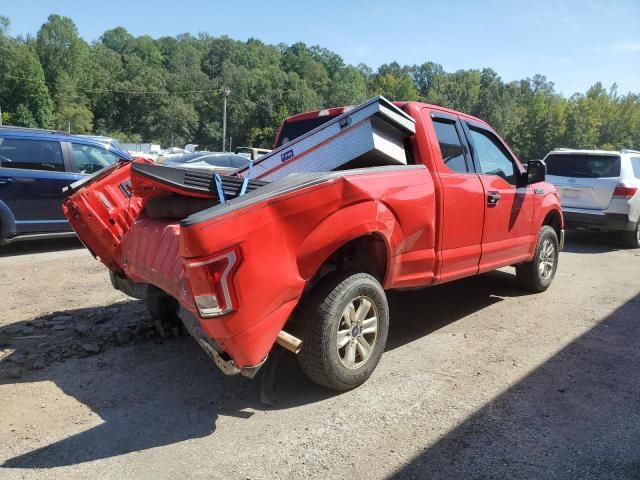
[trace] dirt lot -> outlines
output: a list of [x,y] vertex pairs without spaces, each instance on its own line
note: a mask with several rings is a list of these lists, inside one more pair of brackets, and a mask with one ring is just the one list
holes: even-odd
[[261,381],[221,375],[194,342],[173,332],[156,333],[142,305],[111,289],[105,270],[73,241],[15,246],[0,251],[0,479],[189,478],[262,479],[283,478],[581,478],[640,479],[640,252],[620,249],[604,236],[571,235],[554,284],[544,295],[527,295],[515,286],[512,268],[421,291],[394,293],[391,297],[392,324],[387,351],[369,383],[343,395],[328,392],[306,381],[291,355],[284,355],[275,374],[275,404],[270,408],[260,402]]

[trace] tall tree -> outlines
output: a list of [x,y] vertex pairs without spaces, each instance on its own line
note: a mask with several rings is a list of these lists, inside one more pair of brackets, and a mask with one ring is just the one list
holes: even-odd
[[63,73],[73,78],[85,66],[84,59],[87,53],[88,46],[79,36],[76,26],[70,18],[57,15],[50,15],[38,32],[36,38],[36,46],[39,57],[44,70],[46,79],[52,87],[53,94],[57,93],[58,84]]
[[50,127],[52,118],[52,105],[43,70],[32,42],[21,42],[8,37],[9,20],[3,16],[0,20],[0,106],[2,107],[3,123],[31,127]]
[[553,83],[541,75],[505,83],[492,68],[445,71],[442,65],[428,61],[417,65],[383,64],[375,71],[366,65],[347,65],[338,54],[318,45],[308,46],[303,43],[268,45],[255,38],[240,42],[226,36],[180,34],[174,37],[135,36],[122,27],[111,28],[89,46],[80,36],[71,18],[51,14],[34,38],[12,38],[8,18],[0,16],[0,105],[3,111],[3,123],[71,129],[75,132],[95,132],[130,139],[170,143],[192,142],[218,150],[222,143],[222,89],[228,89],[227,134],[236,145],[270,146],[280,122],[288,116],[306,110],[358,103],[378,93],[392,100],[418,100],[460,110],[483,118],[501,132],[523,159],[540,157],[553,147],[611,148],[640,147],[640,92],[621,94],[615,86],[608,89],[597,83],[585,93],[567,99],[556,92]]

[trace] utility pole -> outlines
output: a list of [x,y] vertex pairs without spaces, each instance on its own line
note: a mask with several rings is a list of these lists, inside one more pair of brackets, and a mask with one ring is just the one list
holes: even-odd
[[2,126],[2,110],[0,105],[0,126]]
[[227,98],[230,93],[230,90],[225,88],[223,91],[223,132],[222,147],[222,151],[225,152],[226,150],[226,138],[227,116]]
[[70,126],[70,120],[68,123],[68,133],[70,134],[71,133]]

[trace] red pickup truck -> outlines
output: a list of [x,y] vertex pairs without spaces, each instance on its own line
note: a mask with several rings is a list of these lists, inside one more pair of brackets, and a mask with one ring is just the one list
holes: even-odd
[[[335,158],[356,147],[347,134],[365,125],[348,107],[306,113],[288,118],[281,127],[268,161],[230,177],[158,166],[142,159],[121,163],[74,186],[62,209],[86,247],[109,268],[114,286],[132,296],[146,299],[152,315],[168,317],[177,314],[188,330],[225,373],[254,376],[277,343],[298,354],[301,367],[312,380],[331,389],[344,390],[358,386],[370,376],[384,351],[390,318],[385,290],[423,288],[507,266],[515,266],[517,278],[524,287],[540,293],[548,288],[555,274],[564,233],[559,197],[554,186],[544,182],[545,165],[537,160],[523,166],[500,136],[484,121],[452,110],[415,102],[387,102],[382,100],[371,124],[383,133],[374,138],[376,145],[402,153],[401,163],[385,162],[376,155],[324,169],[316,162]],[[300,155],[314,161],[295,164],[294,140],[317,141]],[[399,120],[393,134],[378,119],[382,112]],[[323,126],[332,123],[340,133],[323,136]],[[323,152],[329,141],[339,142],[339,150]],[[398,130],[406,138],[399,144],[392,141]]]

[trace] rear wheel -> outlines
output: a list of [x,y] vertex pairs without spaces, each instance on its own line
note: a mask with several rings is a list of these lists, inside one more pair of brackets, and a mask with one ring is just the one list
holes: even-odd
[[389,312],[386,296],[382,287],[376,279],[370,275],[362,273],[353,274],[341,272],[328,276],[320,282],[302,304],[299,314],[303,345],[298,357],[302,369],[311,380],[330,389],[339,390],[347,390],[358,386],[368,379],[377,365],[383,353],[387,341]]
[[170,333],[176,336],[182,334],[183,326],[178,314],[179,306],[177,300],[163,291],[151,285],[148,288],[145,303],[148,311],[154,322],[155,328],[162,337],[169,336]]
[[535,292],[543,292],[549,287],[555,275],[557,269],[559,253],[559,244],[556,232],[552,227],[546,225],[541,228],[538,238],[536,250],[532,261],[516,266],[516,275],[519,282],[525,289]]
[[636,225],[635,230],[631,231],[624,231],[622,234],[624,243],[627,247],[632,248],[640,248],[640,219]]

